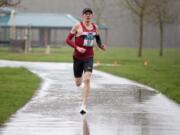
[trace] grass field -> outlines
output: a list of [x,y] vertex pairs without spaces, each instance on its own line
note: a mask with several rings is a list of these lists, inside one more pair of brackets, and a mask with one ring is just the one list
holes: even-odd
[[8,48],[0,48],[0,59],[16,60],[23,61],[35,61],[52,62],[68,62],[72,61],[72,56],[71,58],[72,50],[71,48],[55,48],[51,49],[51,54],[49,55],[45,54],[45,49],[43,48],[38,48],[32,49],[32,53],[31,54],[17,53],[12,53],[8,51]]
[[[125,77],[150,86],[160,91],[172,99],[179,103],[180,103],[180,49],[164,49],[164,56],[162,57],[158,56],[158,50],[154,49],[144,49],[143,57],[139,58],[137,56],[137,50],[128,48],[110,48],[105,52],[95,48],[95,62],[100,60],[100,63],[109,63],[111,64],[115,62],[119,64],[119,66],[110,67],[106,66],[101,66],[97,67],[97,69],[119,76]],[[33,49],[31,54],[27,54],[9,53],[6,48],[0,48],[0,59],[16,60],[27,61],[38,61],[61,62],[72,62],[72,49],[69,47],[65,47],[63,48],[55,48],[51,49],[52,54],[45,54],[45,49]],[[149,65],[144,66],[144,61],[147,60]]]
[[23,68],[9,68],[5,67],[7,68],[0,68],[0,125],[10,116],[18,109],[21,107],[28,101],[32,98],[32,96],[39,86],[40,82],[40,78],[28,71],[27,69]]
[[[103,58],[102,54],[98,54],[97,57],[100,61],[105,62],[111,62],[115,59],[120,66],[114,67],[101,66],[96,69],[98,69],[116,75],[128,78],[147,85],[152,87],[158,90],[166,95],[178,103],[180,103],[180,49],[165,49],[165,54],[162,58],[157,55],[159,51],[151,49],[146,49],[144,52],[144,56],[141,58],[137,58],[136,55],[136,51],[133,49],[115,49],[117,50],[112,49],[107,52],[106,57],[104,56],[106,60],[101,59]],[[147,60],[149,65],[145,66],[144,65],[144,61]]]

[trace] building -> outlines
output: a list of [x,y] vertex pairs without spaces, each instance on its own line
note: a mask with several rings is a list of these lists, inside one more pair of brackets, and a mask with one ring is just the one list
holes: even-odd
[[[82,21],[77,17],[75,17],[69,14],[61,13],[63,14],[51,13],[35,13],[21,12],[11,9],[5,8],[1,8],[0,11],[0,21],[1,33],[0,39],[1,43],[7,43],[11,39],[15,39],[20,40],[28,38],[31,42],[32,47],[33,46],[39,46],[44,47],[49,46],[54,47],[58,47],[62,46],[65,42],[65,39],[72,26],[80,21]],[[108,28],[104,25],[99,25],[99,29],[103,31],[100,32],[104,32],[104,36],[107,43]]]

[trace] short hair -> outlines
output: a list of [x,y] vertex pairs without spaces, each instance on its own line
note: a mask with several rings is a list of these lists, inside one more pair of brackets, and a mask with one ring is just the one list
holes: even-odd
[[86,14],[88,12],[92,14],[93,14],[93,12],[91,8],[84,8],[82,12],[82,14]]

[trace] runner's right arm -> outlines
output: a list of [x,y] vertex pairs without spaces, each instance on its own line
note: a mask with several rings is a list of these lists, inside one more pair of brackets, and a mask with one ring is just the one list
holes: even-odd
[[79,24],[76,24],[71,30],[69,34],[66,39],[66,43],[68,44],[73,48],[77,50],[77,51],[81,53],[85,53],[86,51],[87,50],[81,47],[79,47],[75,44],[76,43],[72,41],[73,37],[77,34],[77,29],[79,28]]
[[75,42],[72,41],[72,40],[75,35],[77,31],[77,25],[73,26],[73,27],[68,35],[66,39],[66,43],[71,46],[71,47],[75,49],[76,47]]

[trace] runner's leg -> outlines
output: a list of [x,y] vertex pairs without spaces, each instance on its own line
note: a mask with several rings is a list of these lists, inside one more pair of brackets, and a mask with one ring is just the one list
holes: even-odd
[[82,81],[81,77],[82,79],[83,67],[83,62],[80,60],[74,58],[73,65],[73,69],[74,73],[75,81],[76,86],[79,87],[81,84],[81,79]]
[[82,104],[85,108],[87,106],[87,102],[90,89],[90,81],[92,73],[88,71],[84,73],[83,80],[84,85],[83,90],[83,99]]
[[85,62],[84,60],[83,70],[84,68],[83,83],[84,83],[83,90],[83,96],[82,107],[83,105],[85,109],[87,105],[88,97],[90,89],[90,83],[93,67],[93,58],[91,58],[87,59]]
[[75,77],[75,83],[78,88],[81,84],[81,77]]

